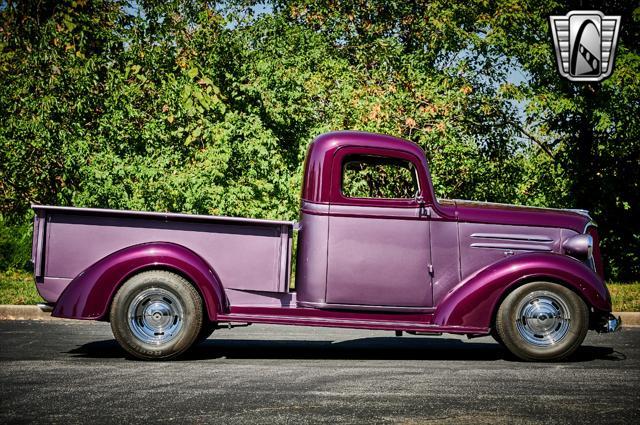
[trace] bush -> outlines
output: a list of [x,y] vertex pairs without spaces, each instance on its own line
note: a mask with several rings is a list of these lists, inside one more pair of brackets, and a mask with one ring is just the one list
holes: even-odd
[[9,269],[30,270],[31,240],[32,242],[32,227],[31,223],[21,224],[18,225],[7,223],[4,218],[0,215],[0,271],[4,271]]

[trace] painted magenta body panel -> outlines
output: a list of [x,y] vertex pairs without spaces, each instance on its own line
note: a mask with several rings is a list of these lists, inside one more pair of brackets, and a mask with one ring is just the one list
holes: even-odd
[[554,228],[473,223],[459,223],[461,278],[463,280],[487,266],[503,259],[507,255],[516,255],[529,252],[552,252],[559,253],[561,245],[561,234],[560,229]]
[[606,288],[596,273],[577,260],[561,255],[549,253],[527,253],[503,259],[488,266],[459,283],[440,303],[435,312],[434,325],[490,327],[493,316],[503,295],[509,292],[513,287],[526,282],[540,280],[551,281],[566,285],[575,291],[591,306],[600,311],[607,312],[611,310],[610,298]]
[[116,252],[98,261],[72,280],[62,293],[53,311],[51,316],[76,319],[106,319],[110,303],[117,290],[126,278],[145,269],[159,268],[177,272],[194,283],[202,296],[210,319],[216,321],[217,314],[226,312],[228,303],[219,279],[209,264],[191,250],[177,244],[158,242],[133,246]]
[[326,297],[327,252],[328,234],[328,205],[320,204],[303,203],[301,217],[301,224],[297,240],[305,242],[299,244],[298,249],[296,268],[296,289],[298,301],[317,303],[325,303]]
[[460,222],[495,224],[521,226],[562,228],[571,229],[582,234],[585,227],[591,220],[588,216],[575,211],[501,204],[460,200],[438,200],[433,207],[444,219],[449,220],[453,219]]
[[41,263],[42,276],[36,276],[38,290],[48,302],[55,303],[63,288],[57,283],[73,279],[81,272],[108,255],[131,246],[152,242],[167,242],[187,247],[212,266],[225,287],[241,291],[256,291],[287,292],[289,283],[290,257],[293,222],[287,222],[185,215],[181,214],[163,214],[127,211],[96,210],[80,208],[61,208],[36,206],[35,209],[43,216],[39,223],[46,223],[38,237],[43,247],[35,262]]
[[[431,279],[427,268],[430,261],[429,222],[424,218],[419,217],[418,208],[385,208],[332,205],[329,220],[329,241],[328,245],[326,302],[330,304],[370,305],[404,307],[432,307]],[[374,218],[381,214],[385,218]]]

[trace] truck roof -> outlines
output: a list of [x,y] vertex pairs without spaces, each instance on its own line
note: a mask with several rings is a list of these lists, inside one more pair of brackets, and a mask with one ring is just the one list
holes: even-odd
[[424,163],[424,167],[428,169],[424,152],[421,147],[410,141],[388,135],[359,131],[335,131],[320,135],[309,146],[305,163],[305,172],[302,193],[302,199],[311,202],[328,203],[330,184],[330,169],[331,160],[336,151],[343,147],[365,147],[397,150],[412,154]]

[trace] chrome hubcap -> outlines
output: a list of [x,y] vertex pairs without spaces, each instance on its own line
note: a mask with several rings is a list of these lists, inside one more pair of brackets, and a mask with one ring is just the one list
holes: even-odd
[[570,316],[569,309],[563,299],[555,294],[545,291],[537,291],[528,295],[520,304],[517,309],[518,314],[516,320],[517,330],[524,340],[533,345],[541,347],[550,347],[562,341],[566,336],[570,327]]
[[164,344],[174,339],[179,333],[182,328],[184,317],[184,310],[179,300],[174,294],[167,290],[159,288],[149,288],[137,295],[128,308],[129,326],[135,337],[144,343],[157,345]]

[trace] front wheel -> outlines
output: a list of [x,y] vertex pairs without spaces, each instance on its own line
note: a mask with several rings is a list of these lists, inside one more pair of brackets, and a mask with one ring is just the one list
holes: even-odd
[[203,306],[201,297],[194,287],[182,277],[168,271],[154,270],[137,274],[125,282],[115,295],[111,308],[110,320],[113,333],[117,341],[128,352],[139,359],[168,359],[180,355],[192,345],[201,332],[203,320]]
[[195,341],[194,344],[199,344],[205,342],[212,334],[217,328],[217,323],[215,322],[204,322],[201,328],[200,332]]
[[495,331],[501,342],[515,355],[521,359],[529,361],[546,360],[558,360],[568,357],[579,347],[587,334],[589,322],[589,314],[587,306],[579,296],[566,287],[550,282],[532,282],[519,287],[507,296],[498,310],[495,322]]

